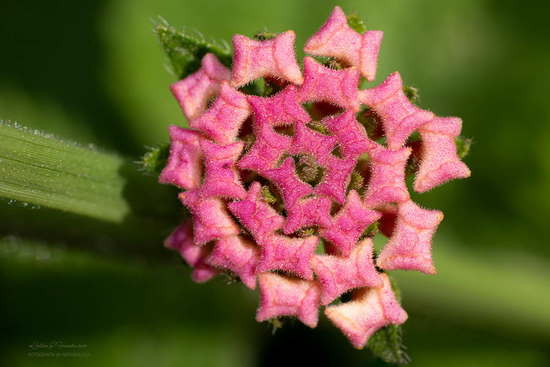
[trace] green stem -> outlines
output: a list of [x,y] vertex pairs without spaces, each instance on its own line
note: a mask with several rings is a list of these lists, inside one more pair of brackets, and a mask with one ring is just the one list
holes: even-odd
[[108,221],[119,222],[129,214],[130,208],[123,195],[126,179],[123,175],[123,168],[126,162],[119,156],[76,145],[21,126],[0,121],[0,197],[18,201],[36,206],[43,206]]

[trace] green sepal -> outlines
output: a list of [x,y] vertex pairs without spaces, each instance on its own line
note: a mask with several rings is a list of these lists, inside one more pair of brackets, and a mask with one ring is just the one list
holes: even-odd
[[365,21],[358,16],[359,15],[354,13],[347,16],[347,22],[350,28],[354,30],[359,33],[364,33],[367,29]]
[[420,98],[419,89],[412,86],[406,86],[402,88],[404,93],[411,103],[415,103],[419,101]]
[[457,153],[460,159],[462,159],[466,157],[469,153],[471,147],[472,141],[472,139],[461,136],[458,136],[455,140],[456,145],[457,149]]
[[153,175],[158,175],[166,165],[169,155],[170,148],[170,144],[166,143],[161,145],[147,148],[147,151],[141,158],[138,162],[138,166],[143,173]]
[[[403,365],[408,364],[411,360],[406,351],[406,347],[403,342],[403,330],[401,325],[395,325],[391,324],[378,330],[375,334],[371,336],[367,344],[367,346],[373,355],[390,364]],[[390,279],[392,289],[398,302],[401,303],[401,292],[394,279],[386,273]]]
[[406,351],[406,347],[403,343],[402,338],[402,327],[399,325],[389,325],[379,330],[373,335],[369,339],[367,346],[373,355],[388,363],[400,365],[408,364],[411,360]]

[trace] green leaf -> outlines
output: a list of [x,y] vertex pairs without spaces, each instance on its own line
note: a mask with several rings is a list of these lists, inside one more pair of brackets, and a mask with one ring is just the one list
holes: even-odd
[[199,69],[203,56],[208,53],[212,53],[216,55],[221,62],[227,66],[231,66],[232,58],[231,51],[229,46],[225,41],[221,42],[212,41],[207,39],[200,33],[183,30],[180,31],[168,24],[166,20],[160,18],[154,29],[168,58],[171,65],[171,69],[179,80]]

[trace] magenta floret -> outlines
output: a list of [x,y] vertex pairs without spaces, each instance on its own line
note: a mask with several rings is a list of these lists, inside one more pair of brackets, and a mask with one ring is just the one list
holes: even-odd
[[[179,252],[186,263],[193,268],[192,277],[195,282],[205,282],[221,272],[229,272],[250,289],[259,288],[260,302],[256,317],[259,322],[282,316],[294,316],[310,327],[316,327],[320,307],[325,307],[324,313],[349,339],[355,347],[362,348],[372,334],[386,325],[403,323],[408,317],[394,295],[387,271],[398,269],[435,274],[431,253],[432,237],[443,218],[441,211],[424,209],[412,202],[406,182],[407,171],[415,170],[414,191],[425,192],[453,179],[469,177],[471,170],[458,158],[455,140],[461,129],[461,119],[452,117],[443,118],[421,109],[408,99],[399,72],[392,73],[378,86],[360,90],[361,81],[374,81],[383,32],[372,30],[360,33],[351,28],[342,9],[336,7],[326,23],[306,42],[302,73],[294,52],[295,33],[289,30],[264,41],[237,35],[233,39],[234,53],[232,70],[225,68],[212,53],[204,56],[200,69],[171,87],[192,129],[169,127],[171,143],[168,161],[159,178],[160,182],[175,185],[184,190],[179,197],[192,215],[167,238],[165,245]],[[262,77],[267,92],[259,96],[248,94],[246,85]],[[379,253],[374,251],[372,240],[377,227],[389,240]],[[351,295],[351,301],[330,305],[345,293]]]
[[345,257],[349,256],[359,239],[362,233],[373,223],[380,218],[381,214],[374,210],[369,209],[362,203],[358,193],[352,189],[349,194],[345,204],[335,216],[331,224],[320,232],[323,238],[331,243],[329,252],[333,252]]

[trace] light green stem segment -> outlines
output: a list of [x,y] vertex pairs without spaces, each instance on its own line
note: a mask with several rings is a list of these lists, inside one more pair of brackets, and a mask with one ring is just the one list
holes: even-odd
[[108,221],[119,222],[129,213],[130,207],[122,195],[126,180],[121,173],[125,162],[121,157],[76,145],[18,125],[0,121],[0,197],[25,203],[57,209]]

